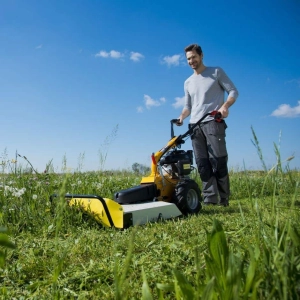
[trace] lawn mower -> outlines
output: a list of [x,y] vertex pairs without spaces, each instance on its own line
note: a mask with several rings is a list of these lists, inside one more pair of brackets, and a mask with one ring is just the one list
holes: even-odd
[[[201,209],[202,198],[200,189],[198,185],[189,175],[193,169],[193,151],[189,150],[185,151],[180,149],[181,145],[185,143],[185,139],[192,135],[195,127],[200,125],[203,120],[209,116],[213,116],[216,121],[221,121],[221,115],[217,110],[206,114],[196,123],[191,126],[186,133],[175,137],[173,126],[179,119],[171,119],[171,138],[167,144],[161,149],[151,155],[151,172],[149,176],[142,177],[140,185],[127,189],[116,192],[113,200],[108,198],[103,198],[98,195],[66,194],[65,198],[68,202],[70,206],[77,206],[90,215],[98,222],[106,227],[113,227],[123,229],[131,226],[144,224],[148,222],[154,222],[160,220],[174,218],[184,215],[197,214]],[[57,196],[52,194],[51,200]]]

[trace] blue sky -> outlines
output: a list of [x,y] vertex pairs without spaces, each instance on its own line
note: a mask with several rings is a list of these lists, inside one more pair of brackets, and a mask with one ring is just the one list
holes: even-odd
[[[14,158],[16,151],[27,158],[38,171],[42,171],[51,159],[56,171],[60,171],[65,156],[68,168],[75,170],[82,166],[83,170],[114,169],[128,169],[135,162],[146,165],[150,164],[150,155],[163,147],[170,138],[170,120],[179,116],[182,108],[183,81],[193,73],[186,63],[183,48],[191,43],[199,43],[203,49],[205,66],[221,66],[239,89],[239,98],[231,108],[228,119],[227,142],[229,157],[229,167],[236,169],[257,169],[262,167],[252,140],[251,125],[255,131],[262,149],[266,165],[271,168],[276,162],[274,143],[279,144],[282,161],[294,155],[289,167],[300,168],[300,42],[300,5],[298,0],[274,1],[224,1],[114,0],[63,0],[0,0],[0,101],[1,107],[0,130],[0,156],[6,152],[9,159]],[[183,133],[187,130],[187,119],[184,126],[175,128],[175,135]],[[182,149],[191,149],[191,143],[188,139]],[[25,166],[26,162],[20,158],[19,162]]]

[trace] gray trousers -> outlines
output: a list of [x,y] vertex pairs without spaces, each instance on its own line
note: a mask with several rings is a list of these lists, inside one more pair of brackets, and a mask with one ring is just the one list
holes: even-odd
[[196,127],[191,137],[195,158],[202,183],[202,190],[204,201],[205,202],[219,203],[219,198],[229,198],[230,191],[230,187],[227,163],[228,159],[225,137],[226,136],[225,131],[227,127],[225,121],[220,122],[220,123],[213,120],[202,124]]

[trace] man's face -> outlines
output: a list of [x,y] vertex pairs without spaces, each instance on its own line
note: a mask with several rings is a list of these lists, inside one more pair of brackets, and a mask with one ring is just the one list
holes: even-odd
[[192,69],[197,70],[202,64],[202,54],[200,55],[194,50],[192,51],[190,51],[186,52],[186,56],[188,63],[191,67]]

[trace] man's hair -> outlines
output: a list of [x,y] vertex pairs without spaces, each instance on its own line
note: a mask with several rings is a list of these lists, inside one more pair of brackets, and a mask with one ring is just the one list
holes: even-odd
[[201,47],[197,44],[191,44],[184,48],[185,53],[191,51],[195,50],[197,54],[201,55],[202,54],[202,50]]

